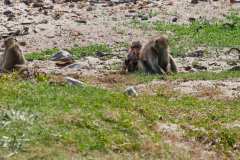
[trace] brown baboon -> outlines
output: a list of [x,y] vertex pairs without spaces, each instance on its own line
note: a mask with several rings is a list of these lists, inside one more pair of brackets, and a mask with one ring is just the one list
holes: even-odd
[[143,70],[148,73],[152,73],[165,74],[171,72],[177,72],[177,67],[175,62],[172,56],[169,54],[168,41],[167,37],[163,36],[159,36],[159,37],[153,39],[147,43],[141,51],[139,57],[139,59],[138,68]]
[[4,41],[4,45],[5,49],[4,54],[2,56],[1,69],[4,71],[12,71],[15,66],[15,65],[19,64],[23,64],[25,63],[25,59],[20,48],[18,43],[17,40],[11,37],[9,38],[8,38]]
[[140,51],[142,47],[142,45],[139,41],[135,41],[135,43],[134,41],[128,51],[128,55],[126,60],[125,61],[123,65],[123,72],[125,73],[126,71],[130,72],[134,72],[134,71],[138,70],[138,63]]

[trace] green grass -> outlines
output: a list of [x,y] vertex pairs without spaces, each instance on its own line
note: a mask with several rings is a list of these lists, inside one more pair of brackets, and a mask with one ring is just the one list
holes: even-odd
[[[23,81],[11,75],[6,75],[0,78],[0,124],[5,127],[0,127],[0,155],[5,156],[17,152],[11,159],[69,159],[72,153],[83,157],[95,152],[92,156],[97,160],[98,152],[105,155],[112,153],[125,153],[129,155],[131,160],[131,155],[137,154],[144,159],[147,157],[168,159],[172,159],[177,154],[181,157],[180,153],[167,152],[167,146],[162,146],[161,134],[154,131],[151,126],[158,122],[178,124],[184,128],[189,125],[199,128],[204,128],[207,132],[186,129],[185,139],[195,138],[201,143],[207,143],[202,141],[203,137],[210,143],[213,143],[213,149],[226,156],[228,151],[233,151],[233,146],[240,142],[239,129],[228,129],[223,125],[240,119],[240,100],[224,101],[202,100],[192,97],[180,96],[176,93],[165,88],[160,88],[156,96],[148,96],[146,95],[133,98],[125,96],[123,93],[111,91],[93,87],[81,87],[65,85],[57,85],[49,84],[46,80],[35,83],[28,81]],[[161,146],[159,150],[162,154],[153,150],[147,151],[143,149],[146,142],[151,142],[152,145]],[[191,153],[187,153],[190,157]]]
[[43,51],[34,52],[26,54],[25,56],[26,60],[30,61],[37,60],[46,60],[50,58],[51,58],[51,56],[55,54],[55,53],[59,51],[59,50],[58,48],[55,48],[51,49],[47,49]]
[[[111,48],[104,44],[93,44],[84,47],[76,46],[70,49],[66,49],[73,55],[74,59],[78,59],[85,56],[94,56],[96,52],[111,52]],[[28,61],[39,60],[46,60],[52,57],[55,53],[59,51],[59,49],[58,48],[54,48],[52,49],[48,49],[38,52],[34,52],[26,54],[25,56]]]
[[[212,22],[212,23],[205,21],[197,21],[190,24],[176,24],[172,23],[156,22],[152,24],[146,22],[134,21],[133,23],[136,27],[140,27],[140,28],[148,31],[149,27],[154,29],[162,33],[169,35],[171,50],[173,55],[182,55],[187,52],[195,49],[198,47],[202,47],[206,46],[211,47],[240,47],[240,15],[233,13],[227,16],[227,22]],[[228,23],[229,25],[225,25]]]
[[150,82],[154,80],[193,80],[220,80],[233,79],[240,78],[240,72],[238,71],[230,71],[212,72],[205,71],[201,72],[190,72],[173,74],[165,76],[154,74],[147,74],[139,72],[132,74],[128,77],[131,78],[136,79],[136,82],[139,83],[145,83]]

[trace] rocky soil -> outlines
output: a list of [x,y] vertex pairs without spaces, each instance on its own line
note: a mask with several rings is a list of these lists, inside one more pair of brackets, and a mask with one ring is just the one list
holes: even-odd
[[[210,20],[223,19],[233,9],[238,9],[240,5],[231,5],[227,0],[201,1],[194,3],[189,0],[141,0],[137,1],[133,0],[100,0],[65,2],[69,0],[55,0],[54,3],[50,0],[23,0],[13,1],[9,4],[4,4],[4,0],[0,2],[0,39],[2,44],[4,37],[11,35],[15,36],[21,43],[24,53],[57,47],[63,49],[72,47],[75,45],[86,46],[94,43],[105,43],[111,47],[118,44],[125,43],[129,44],[133,41],[138,40],[145,42],[158,32],[151,29],[147,30],[142,30],[132,26],[131,21],[135,19],[146,21],[164,21],[174,23],[188,23],[194,19],[205,19]],[[27,64],[28,68],[36,68],[41,72],[48,74],[61,75],[73,77],[80,80],[84,76],[93,76],[97,77],[93,83],[107,88],[111,88],[107,83],[111,84],[115,82],[113,77],[117,77],[117,81],[126,80],[125,75],[120,75],[118,72],[127,54],[127,48],[122,48],[114,50],[110,59],[102,59],[98,57],[84,57],[65,67],[57,67],[55,61],[32,61]],[[141,94],[156,94],[156,90],[158,86],[168,86],[172,90],[185,94],[189,94],[201,98],[228,99],[240,98],[240,79],[209,81],[154,81],[147,84],[139,84],[134,86],[137,92]],[[230,48],[220,49],[211,49],[211,54],[206,54],[203,47],[188,53],[182,57],[177,57],[176,59],[180,72],[189,72],[210,71],[217,72],[230,69],[236,66],[240,65],[239,53],[235,50],[228,52]],[[182,138],[177,138],[176,142],[169,139],[165,140],[180,149],[188,142],[180,142]],[[195,145],[201,155],[205,153],[201,146]],[[206,152],[206,155],[216,157],[214,153]],[[162,125],[158,125],[157,130],[162,130]],[[191,147],[185,149],[191,152]],[[154,12],[157,15],[151,16]],[[182,145],[180,147],[176,144]]]

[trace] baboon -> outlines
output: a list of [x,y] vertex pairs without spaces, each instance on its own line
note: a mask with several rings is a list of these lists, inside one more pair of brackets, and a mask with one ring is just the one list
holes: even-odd
[[4,44],[5,50],[3,55],[2,56],[1,68],[4,72],[13,70],[14,66],[18,64],[24,64],[26,61],[24,57],[17,41],[17,40],[11,37],[10,37],[6,39],[5,38]]
[[139,59],[138,68],[146,72],[147,73],[152,73],[165,74],[171,72],[177,72],[177,67],[175,62],[173,58],[169,53],[169,49],[168,38],[165,36],[159,36],[155,38],[154,38],[148,42],[140,52]]
[[126,70],[128,72],[133,72],[137,70],[138,70],[138,63],[140,51],[142,47],[142,45],[140,41],[134,41],[128,51],[128,55],[126,60],[125,60],[123,65],[123,69],[122,69],[125,74]]

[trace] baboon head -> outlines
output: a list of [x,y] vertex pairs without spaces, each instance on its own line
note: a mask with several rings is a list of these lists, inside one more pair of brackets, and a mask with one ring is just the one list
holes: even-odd
[[155,39],[155,48],[159,50],[165,49],[168,48],[169,43],[168,40],[167,36],[163,36],[165,35],[161,36],[160,36]]
[[17,40],[16,39],[12,37],[9,37],[5,39],[4,42],[3,47],[7,48],[13,44],[17,42]]
[[125,61],[125,65],[124,63],[126,70],[127,68],[128,72],[133,72],[137,70],[137,66],[139,58],[139,54],[142,47],[142,45],[139,41],[135,41],[135,43],[134,41],[129,49],[127,59]]

